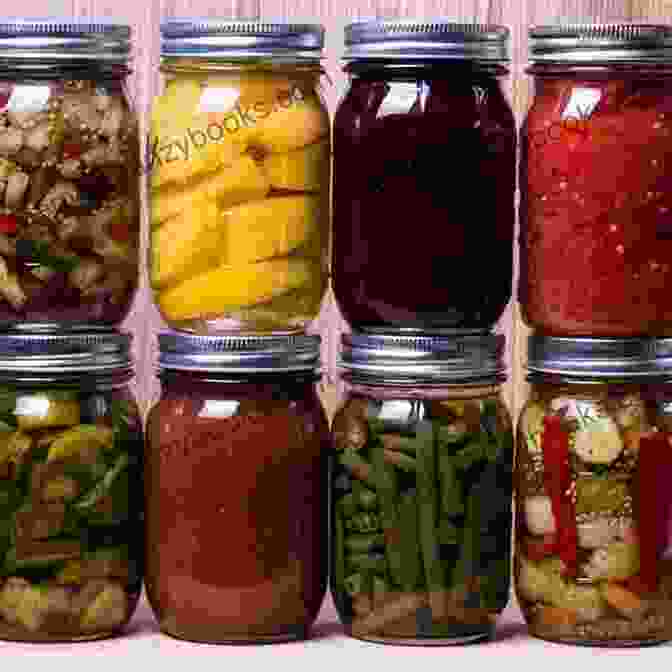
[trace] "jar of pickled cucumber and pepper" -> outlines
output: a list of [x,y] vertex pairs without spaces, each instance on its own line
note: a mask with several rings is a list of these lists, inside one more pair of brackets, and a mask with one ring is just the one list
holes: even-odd
[[347,398],[333,420],[331,591],[341,620],[351,636],[376,642],[414,644],[457,644],[490,638],[498,615],[509,600],[512,503],[513,438],[511,421],[499,391],[504,378],[503,336],[491,335],[454,338],[351,334],[344,336],[341,363]]
[[0,23],[0,329],[35,332],[108,330],[118,325],[128,313],[138,281],[139,247],[139,147],[137,121],[127,94],[126,79],[129,73],[130,27],[121,24],[84,19],[76,22],[69,18],[64,20],[9,19]]
[[220,20],[171,19],[162,25],[162,69],[166,86],[153,107],[150,141],[151,279],[155,300],[165,320],[173,328],[201,333],[228,333],[299,332],[317,315],[327,281],[330,168],[330,123],[321,93],[323,28],[316,25]]
[[672,339],[588,339],[532,336],[529,345],[530,397],[520,416],[517,437],[516,487],[517,507],[515,562],[516,592],[531,634],[540,638],[569,643],[624,647],[672,640],[672,420]]
[[142,473],[143,439],[139,411],[127,387],[133,371],[129,353],[130,337],[123,335],[34,336],[0,336],[0,639],[27,641],[77,641],[101,638],[120,632],[130,619],[141,593],[143,561],[143,486]]

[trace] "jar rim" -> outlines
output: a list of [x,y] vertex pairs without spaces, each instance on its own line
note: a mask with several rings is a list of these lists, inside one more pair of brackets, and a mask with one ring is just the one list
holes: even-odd
[[30,62],[36,65],[48,62],[66,67],[84,63],[99,63],[110,66],[126,66],[130,58],[132,29],[128,24],[110,19],[58,17],[10,18],[0,18],[0,64],[23,63]]
[[658,377],[672,377],[672,338],[627,338],[552,337],[533,333],[528,339],[528,359],[526,367],[531,375],[556,376],[597,380],[621,379],[636,380]]
[[207,17],[176,17],[161,22],[161,57],[168,60],[181,57],[248,61],[252,59],[286,59],[296,61],[320,60],[324,44],[325,29],[321,24],[311,23],[258,20],[243,20]]
[[120,333],[54,334],[0,334],[0,375],[8,374],[18,377],[47,377],[92,375],[97,376],[133,376],[133,360],[131,354],[132,334]]
[[535,64],[574,64],[581,65],[643,63],[672,63],[672,27],[663,24],[623,23],[573,23],[553,25],[536,25],[529,28],[530,48],[530,61]]
[[388,385],[459,384],[469,381],[491,381],[504,382],[506,369],[504,359],[505,335],[486,333],[463,335],[412,335],[354,332],[342,335],[342,346],[337,365],[345,371],[345,375],[362,382],[366,380]]
[[485,23],[463,23],[442,19],[429,19],[424,20],[416,19],[392,20],[362,20],[351,23],[345,27],[345,61],[377,59],[386,60],[457,60],[501,64],[509,62],[508,45],[510,30],[507,26]]
[[300,334],[292,335],[202,335],[173,331],[163,331],[158,336],[159,353],[158,362],[159,371],[175,371],[232,374],[315,373],[319,373],[321,338],[317,336]]

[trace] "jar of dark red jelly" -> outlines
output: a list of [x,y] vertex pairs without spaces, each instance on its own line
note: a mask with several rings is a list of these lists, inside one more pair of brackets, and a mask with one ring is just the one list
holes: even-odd
[[532,28],[531,73],[534,77],[535,98],[522,130],[521,190],[520,297],[524,319],[529,326],[554,336],[603,336],[672,335],[672,181],[669,159],[672,148],[672,28],[663,25],[577,25]]
[[271,643],[305,638],[317,615],[327,587],[327,557],[329,426],[315,389],[319,359],[319,337],[304,336],[284,337],[210,337],[168,333],[159,336],[162,396],[149,415],[146,483],[147,594],[162,631],[178,638],[209,643]]
[[454,24],[443,21],[420,22],[379,21],[354,23],[346,28],[346,67],[350,84],[334,118],[333,254],[332,269],[335,298],[345,318],[355,329],[367,331],[406,330],[489,331],[500,317],[511,295],[514,210],[516,132],[513,114],[500,84],[506,72],[508,29],[499,26]]

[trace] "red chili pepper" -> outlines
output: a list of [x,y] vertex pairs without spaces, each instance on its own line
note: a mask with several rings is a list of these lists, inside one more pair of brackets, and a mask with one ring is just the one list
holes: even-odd
[[560,417],[547,415],[544,419],[544,428],[542,436],[542,446],[544,462],[544,481],[546,491],[550,498],[557,531],[556,549],[565,567],[565,574],[570,575],[575,575],[577,570],[577,535],[575,506],[571,496],[567,494],[571,484],[571,474],[569,462],[569,435],[562,426]]
[[659,557],[667,542],[668,524],[672,500],[669,479],[672,472],[672,461],[669,456],[672,449],[668,442],[668,434],[661,432],[655,432],[641,438],[638,460],[637,480],[636,484],[640,559],[640,579],[647,589],[652,591],[656,590],[658,581],[658,563]]
[[555,553],[557,548],[557,537],[554,533],[553,535],[544,535],[544,537],[540,539],[526,539],[524,543],[525,545],[525,556],[530,560],[535,561],[539,561]]
[[15,234],[17,231],[17,224],[18,226],[17,218],[13,215],[0,215],[0,232],[7,234]]
[[64,158],[78,158],[83,153],[83,149],[81,145],[77,143],[64,143],[63,148],[63,154]]
[[117,218],[111,222],[108,228],[108,231],[111,238],[118,242],[127,242],[130,237],[130,228],[127,220]]

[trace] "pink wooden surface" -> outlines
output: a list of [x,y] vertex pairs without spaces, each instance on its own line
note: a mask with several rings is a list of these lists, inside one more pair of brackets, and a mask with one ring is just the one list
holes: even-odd
[[[371,16],[441,17],[459,20],[475,20],[505,23],[512,28],[512,74],[506,86],[520,122],[529,101],[531,84],[524,74],[527,41],[525,27],[529,24],[560,20],[591,21],[643,20],[641,21],[672,20],[672,0],[350,0],[344,3],[333,0],[230,0],[226,2],[210,0],[25,0],[17,4],[5,0],[0,13],[19,16],[106,16],[130,22],[134,30],[134,73],[129,87],[140,116],[143,134],[146,128],[147,113],[159,85],[158,61],[159,41],[158,27],[162,17],[196,15],[253,17],[257,13],[266,18],[302,19],[322,22],[327,30],[325,66],[334,85],[327,85],[327,99],[332,114],[347,82],[340,70],[343,25],[350,19]],[[132,311],[124,327],[134,333],[138,370],[135,390],[145,410],[159,392],[154,373],[155,333],[164,326],[152,303],[144,267],[141,286]],[[518,318],[517,304],[513,301],[497,328],[507,335],[508,359],[511,369],[510,381],[505,387],[506,399],[514,411],[518,409],[525,395],[521,360],[524,355],[525,329]],[[345,326],[329,294],[312,329],[324,337],[323,357],[329,380],[333,380],[339,336]],[[335,405],[335,387],[324,385],[324,400],[331,409]],[[473,225],[478,227],[478,213],[475,207]],[[146,225],[143,243],[146,249]]]

